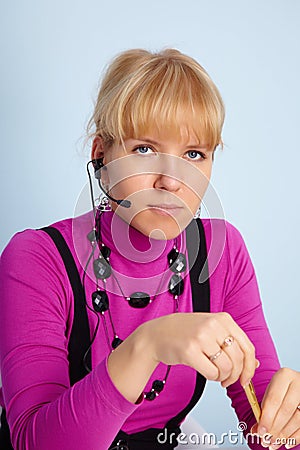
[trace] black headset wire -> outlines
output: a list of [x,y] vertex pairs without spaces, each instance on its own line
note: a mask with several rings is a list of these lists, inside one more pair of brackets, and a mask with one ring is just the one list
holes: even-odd
[[[92,250],[85,266],[84,271],[82,278],[82,286],[85,293],[85,282],[87,269],[97,247],[98,247],[101,253],[99,234],[101,235],[100,226],[100,222],[101,212],[97,215],[97,209],[95,205],[94,194],[91,175],[89,170],[89,166],[92,162],[93,165],[93,160],[90,160],[87,164],[86,168],[87,168],[88,179],[89,181],[90,195],[93,209],[94,221],[93,236],[90,240],[93,246]],[[90,344],[84,355],[83,359],[83,363],[85,368],[89,373],[91,370],[86,363],[86,359],[88,354],[91,350],[92,345],[94,342],[99,328],[100,322],[100,318],[98,313],[92,308],[87,304],[86,295],[84,295],[85,304],[88,309],[96,315],[97,319],[96,327],[92,336]],[[109,340],[108,331],[107,327],[106,320],[104,320],[104,329],[107,341],[109,346]],[[114,334],[117,337],[112,320],[110,311],[108,311],[110,319]],[[119,283],[115,276],[114,277],[119,285]],[[100,185],[100,178],[98,181]],[[97,290],[98,288],[98,281],[97,283]],[[119,286],[122,293],[120,285]]]
[[[89,372],[91,372],[91,370],[86,363],[86,360],[87,356],[91,349],[92,345],[94,342],[99,328],[100,320],[98,313],[92,308],[88,305],[86,298],[86,295],[84,295],[85,304],[88,309],[96,315],[97,319],[97,321],[95,329],[92,336],[90,344],[85,353],[83,358],[83,362],[85,369]],[[84,272],[82,278],[82,284],[84,292],[85,292],[85,282],[87,269],[90,262],[94,254],[97,245],[93,244],[93,247],[86,264],[84,270]]]
[[91,175],[89,170],[89,166],[92,162],[92,160],[90,160],[87,164],[86,169],[87,167],[87,172],[89,181],[90,193],[92,204],[94,216],[94,219],[96,219],[96,210],[95,206],[94,195],[92,181]]
[[[89,161],[86,166],[87,170],[88,178],[89,182],[90,194],[92,204],[94,219],[94,226],[93,230],[95,239],[92,242],[93,247],[88,259],[84,268],[84,272],[82,278],[82,285],[85,294],[85,282],[87,270],[89,264],[93,256],[98,245],[96,233],[97,228],[96,225],[97,217],[95,203],[94,198],[94,194],[91,175],[89,170],[89,166],[93,161]],[[86,299],[86,295],[84,295],[84,299],[86,307],[97,316],[97,322],[92,336],[90,344],[85,353],[83,357],[83,364],[86,369],[90,374],[91,370],[86,363],[86,359],[88,354],[91,350],[92,345],[94,342],[99,328],[100,322],[100,318],[98,313],[92,308],[88,304]]]
[[[97,209],[95,205],[93,188],[91,175],[89,169],[89,165],[94,162],[92,160],[88,162],[86,167],[88,176],[91,200],[93,209],[94,221],[93,236],[90,240],[93,247],[88,259],[84,268],[84,272],[82,278],[82,285],[85,294],[85,282],[87,271],[88,266],[94,254],[97,247],[101,250],[99,246],[99,240],[97,235],[99,231],[99,225],[101,213],[97,215]],[[86,307],[97,316],[97,322],[92,336],[90,344],[85,353],[83,359],[83,364],[87,372],[91,372],[91,370],[86,363],[86,359],[88,354],[91,350],[92,344],[94,343],[100,324],[100,318],[98,313],[92,308],[87,304],[86,295],[84,295],[84,299]],[[105,333],[109,344],[108,332],[107,328],[106,321],[104,321]],[[98,282],[97,287],[98,289]]]

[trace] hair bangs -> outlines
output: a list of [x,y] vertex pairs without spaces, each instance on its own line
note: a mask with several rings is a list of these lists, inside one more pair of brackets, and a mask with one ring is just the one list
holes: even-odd
[[180,138],[193,135],[197,139],[197,143],[211,149],[222,143],[221,135],[225,112],[221,96],[217,88],[201,65],[191,58],[174,49],[166,49],[159,53],[153,53],[136,49],[125,52],[118,56],[112,63],[103,80],[94,114],[89,124],[95,123],[96,127],[95,135],[101,136],[108,147],[115,142],[123,143],[126,138],[138,138],[146,135],[153,130]]
[[160,133],[174,136],[179,139],[193,135],[197,140],[197,144],[206,146],[210,149],[214,149],[221,141],[221,131],[223,123],[223,116],[218,114],[220,103],[218,98],[212,98],[211,89],[203,81],[194,75],[192,71],[187,71],[180,65],[165,64],[152,71],[144,79],[140,89],[132,91],[129,96],[124,98],[124,105],[119,105],[121,113],[119,131],[122,131],[119,136],[120,142],[127,137],[139,138],[146,135],[152,130],[156,130]]

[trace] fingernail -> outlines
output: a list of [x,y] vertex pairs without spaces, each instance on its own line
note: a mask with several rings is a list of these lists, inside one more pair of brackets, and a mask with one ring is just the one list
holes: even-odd
[[259,427],[258,430],[258,434],[261,436],[265,435],[267,433],[267,429],[264,427]]
[[248,386],[251,380],[252,379],[248,379],[243,386],[244,390],[246,386]]

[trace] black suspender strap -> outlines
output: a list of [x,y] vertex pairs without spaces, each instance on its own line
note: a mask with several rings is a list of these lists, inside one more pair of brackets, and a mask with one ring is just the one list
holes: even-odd
[[6,417],[6,412],[3,408],[1,415],[1,419],[0,436],[0,450],[13,450],[13,448],[10,439],[10,432]]
[[[197,219],[196,222],[198,229],[195,227],[194,220],[190,223],[186,230],[187,246],[191,271],[190,269],[190,274],[193,302],[193,312],[210,312],[210,287],[209,280],[208,255],[204,228],[201,219]],[[200,273],[202,279],[206,281],[200,283]]]
[[[83,362],[84,355],[90,344],[90,334],[88,318],[85,303],[85,294],[75,262],[69,248],[60,232],[55,227],[45,227],[40,229],[45,232],[51,237],[59,252],[64,263],[69,280],[72,288],[74,299],[74,318],[68,348],[69,369],[70,381],[71,385],[83,378],[88,373],[85,368]],[[5,410],[3,410],[1,416],[0,439],[0,450],[13,450],[10,439],[10,435]],[[91,368],[91,357],[89,352],[86,358],[87,365]]]
[[[70,380],[71,385],[83,378],[88,373],[83,363],[84,355],[90,344],[90,332],[87,311],[85,303],[85,294],[76,265],[70,250],[65,240],[60,232],[55,227],[45,227],[41,229],[51,237],[59,252],[64,263],[74,295],[74,318],[68,347],[68,351]],[[91,353],[89,352],[86,358],[86,364],[91,368]]]

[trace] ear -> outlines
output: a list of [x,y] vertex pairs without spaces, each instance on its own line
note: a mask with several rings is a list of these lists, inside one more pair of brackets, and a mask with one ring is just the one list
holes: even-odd
[[96,136],[94,139],[92,144],[91,159],[94,159],[103,158],[103,162],[104,166],[102,170],[101,171],[101,175],[102,185],[106,187],[106,191],[110,188],[108,187],[109,183],[107,171],[107,170],[105,166],[105,159],[104,154],[105,156],[104,149],[103,140],[100,136]]
[[104,157],[104,147],[102,138],[100,136],[96,136],[93,140],[92,147],[91,155],[91,159],[96,159]]

